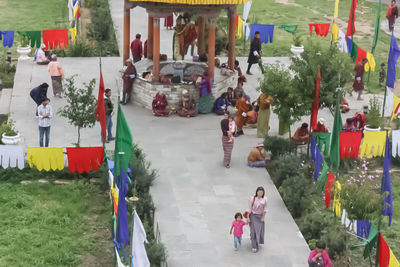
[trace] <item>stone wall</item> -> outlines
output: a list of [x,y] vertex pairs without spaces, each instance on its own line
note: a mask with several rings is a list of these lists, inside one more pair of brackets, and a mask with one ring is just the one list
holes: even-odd
[[[184,84],[176,84],[168,85],[158,84],[154,84],[145,80],[141,78],[136,78],[133,86],[132,97],[132,101],[136,104],[143,107],[152,110],[152,102],[157,92],[161,92],[165,94],[167,98],[170,107],[173,106],[177,107],[183,91],[184,89],[188,90],[192,97],[197,101],[199,97],[199,91],[194,84],[190,85]],[[229,76],[223,76],[222,80],[218,82],[213,84],[212,93],[215,98],[219,97],[222,93],[226,91],[229,86],[235,88],[237,83],[237,74]]]

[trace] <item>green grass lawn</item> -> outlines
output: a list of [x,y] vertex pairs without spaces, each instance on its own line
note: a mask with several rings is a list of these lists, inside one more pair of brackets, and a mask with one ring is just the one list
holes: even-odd
[[0,266],[113,266],[113,249],[109,226],[110,206],[107,193],[99,189],[99,186],[95,186],[83,181],[79,181],[66,185],[40,184],[36,182],[29,185],[24,185],[6,182],[0,184]]
[[[263,56],[291,56],[290,48],[293,43],[292,39],[292,35],[277,27],[284,24],[298,24],[298,28],[297,32],[303,36],[304,45],[308,39],[319,42],[326,47],[331,44],[330,35],[326,37],[315,36],[315,32],[310,38],[308,23],[332,23],[334,8],[334,1],[296,0],[281,0],[277,1],[273,0],[253,0],[253,2],[248,20],[249,23],[266,24],[274,24],[275,26],[273,43],[263,44]],[[359,1],[356,12],[356,32],[354,36],[354,41],[367,52],[371,52],[377,9],[378,4],[365,1]],[[377,66],[377,70],[371,73],[369,83],[367,87],[370,92],[378,92],[383,89],[378,87],[379,73],[379,65],[387,62],[390,43],[390,36],[384,33],[381,29],[378,43],[375,52],[375,58]],[[351,1],[340,1],[339,8],[338,26],[342,31],[346,33]],[[246,49],[243,49],[243,39],[238,39],[236,43],[237,53],[242,56],[248,56],[249,43],[250,39],[246,44]],[[385,19],[387,5],[383,4],[381,12],[381,20]],[[242,14],[243,7],[241,4],[238,8],[238,15]],[[367,78],[368,74],[364,77]]]
[[59,29],[68,27],[68,10],[67,6],[68,0],[33,0],[29,1],[25,0],[0,0],[0,10],[2,10],[0,20],[1,30],[25,31]]

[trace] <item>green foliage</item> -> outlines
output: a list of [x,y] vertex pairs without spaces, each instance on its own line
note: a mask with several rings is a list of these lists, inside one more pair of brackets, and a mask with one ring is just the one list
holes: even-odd
[[130,169],[135,170],[133,173],[133,178],[136,182],[136,190],[141,193],[149,193],[150,186],[152,185],[157,175],[157,172],[151,168],[150,162],[147,161],[143,152],[137,145],[133,145],[133,152],[130,164]]
[[369,105],[368,112],[366,115],[366,122],[368,127],[374,128],[378,128],[382,126],[383,124],[383,120],[381,116],[381,105],[377,97],[374,95],[369,101]]
[[4,133],[7,136],[16,136],[18,133],[14,126],[15,126],[15,122],[11,119],[10,119],[7,121],[3,122],[0,126],[0,140],[1,138],[1,137]]
[[294,144],[289,139],[275,136],[266,136],[264,140],[264,147],[266,151],[270,151],[272,155],[271,154],[272,159],[278,158],[277,157],[285,154],[289,154],[293,152],[295,148]]
[[329,254],[332,260],[346,253],[347,247],[346,243],[347,235],[339,225],[335,224],[329,228],[323,238],[324,239],[326,240],[327,248]]
[[215,55],[217,55],[226,54],[227,50],[228,38],[228,31],[227,33],[228,25],[228,18],[225,16],[219,16],[217,20],[217,24],[215,36]]
[[312,185],[313,187],[311,180],[302,173],[296,175],[290,176],[285,179],[279,189],[279,191],[288,209],[294,218],[298,218],[302,216],[309,204],[310,200],[310,192]]
[[82,41],[78,40],[74,43],[71,43],[68,47],[67,51],[67,55],[70,57],[92,57],[94,54],[94,50],[91,46],[87,41]]
[[298,47],[302,46],[302,41],[303,43],[302,37],[303,36],[297,33],[296,33],[294,34],[293,35],[293,45]]
[[66,79],[66,89],[65,93],[67,104],[57,112],[61,115],[61,116],[67,118],[69,122],[73,125],[78,128],[78,137],[76,145],[79,147],[80,141],[80,129],[83,128],[89,127],[89,128],[93,127],[96,121],[95,113],[96,107],[96,99],[93,95],[94,86],[95,84],[95,79],[91,80],[88,85],[84,84],[84,89],[75,87],[75,75],[70,78]]
[[13,88],[14,81],[14,77],[16,70],[16,69],[15,65],[11,64],[7,61],[5,60],[7,56],[7,50],[5,49],[0,49],[0,79],[2,84],[2,88]]
[[157,267],[162,265],[160,264],[164,261],[165,261],[166,256],[165,253],[165,248],[163,244],[159,243],[158,244],[155,240],[151,240],[147,245],[146,243],[146,249],[149,261],[150,261],[151,265],[152,266]]
[[271,163],[267,165],[268,167],[269,165],[268,170],[270,173],[271,178],[278,189],[286,179],[290,177],[295,176],[299,173],[299,169],[301,165],[301,160],[299,157],[292,155],[282,155],[277,159],[273,161],[269,162]]
[[300,230],[305,240],[309,241],[313,239],[315,239],[319,240],[324,233],[328,227],[328,226],[332,224],[332,215],[328,213],[320,211],[316,211],[312,212],[305,215],[302,219],[299,225]]
[[309,41],[305,47],[305,51],[302,53],[301,58],[293,57],[291,58],[292,62],[290,69],[294,73],[293,86],[298,97],[297,101],[303,105],[304,107],[302,115],[310,114],[312,104],[315,94],[316,82],[318,75],[318,67],[320,67],[321,81],[319,92],[319,102],[320,108],[328,108],[333,110],[339,97],[337,89],[339,86],[343,87],[347,82],[351,81],[351,76],[353,65],[348,55],[339,51],[337,47],[333,45],[327,48],[322,48],[319,43],[314,43]]

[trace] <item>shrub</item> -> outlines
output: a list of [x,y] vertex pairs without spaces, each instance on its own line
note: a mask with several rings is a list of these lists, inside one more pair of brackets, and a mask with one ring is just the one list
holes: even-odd
[[346,242],[347,238],[347,235],[338,224],[337,224],[330,227],[329,228],[323,238],[324,239],[326,240],[327,248],[329,254],[331,259],[334,259],[341,256],[346,252],[347,248]]
[[150,164],[145,158],[145,156],[141,149],[136,145],[134,145],[133,150],[132,157],[130,163],[130,167],[133,171],[133,178],[136,182],[136,188],[137,192],[145,194],[149,192],[150,187],[155,179],[157,175],[156,171],[153,168],[152,170]]
[[290,176],[285,179],[279,189],[279,191],[288,209],[294,218],[298,218],[302,216],[303,213],[307,208],[310,202],[310,192],[312,188],[312,183],[310,179],[306,177],[303,173],[301,173],[296,175]]
[[71,43],[68,47],[67,54],[69,57],[90,57],[94,55],[94,50],[88,42],[82,41],[78,41],[78,39],[75,43]]
[[299,172],[299,171],[301,160],[299,157],[291,155],[284,155],[279,158],[280,159],[275,160],[269,164],[268,165],[268,169],[270,173],[271,178],[273,181],[276,187],[279,188],[285,180],[289,177],[296,176]]
[[314,212],[306,214],[302,219],[302,220],[299,225],[299,228],[305,240],[309,241],[313,239],[320,239],[323,234],[323,233],[331,223],[332,221],[332,214],[330,214],[323,212],[319,210],[314,211]]
[[271,157],[274,159],[281,155],[288,154],[292,153],[294,151],[295,147],[294,145],[289,139],[275,136],[266,136],[264,140],[264,145],[265,151],[270,151],[271,153]]
[[369,127],[374,128],[378,128],[382,126],[383,122],[381,115],[381,105],[377,97],[374,95],[369,101],[369,105],[368,112],[366,115],[366,122]]
[[18,134],[18,130],[17,132],[14,126],[15,124],[16,123],[12,120],[10,119],[7,121],[3,122],[0,126],[0,140],[3,133],[8,136],[14,136]]

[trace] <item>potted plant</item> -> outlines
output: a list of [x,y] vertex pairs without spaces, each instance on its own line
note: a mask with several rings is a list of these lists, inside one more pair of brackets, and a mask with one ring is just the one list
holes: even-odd
[[368,131],[380,131],[380,128],[382,124],[381,109],[381,105],[377,97],[375,95],[371,100],[370,98],[368,111],[366,115],[366,125],[365,130]]
[[15,130],[14,125],[15,124],[13,120],[10,119],[8,122],[3,122],[0,126],[0,132],[2,137],[1,140],[3,144],[8,145],[15,145],[19,143],[21,139],[19,134],[18,131]]
[[27,36],[25,35],[20,35],[20,46],[17,47],[17,51],[20,55],[18,59],[19,60],[28,60],[29,58],[28,54],[31,52],[31,48],[29,45],[29,40]]
[[302,39],[301,35],[297,34],[293,34],[293,45],[291,45],[291,51],[296,57],[300,57],[300,54],[304,52],[304,46],[302,44]]

